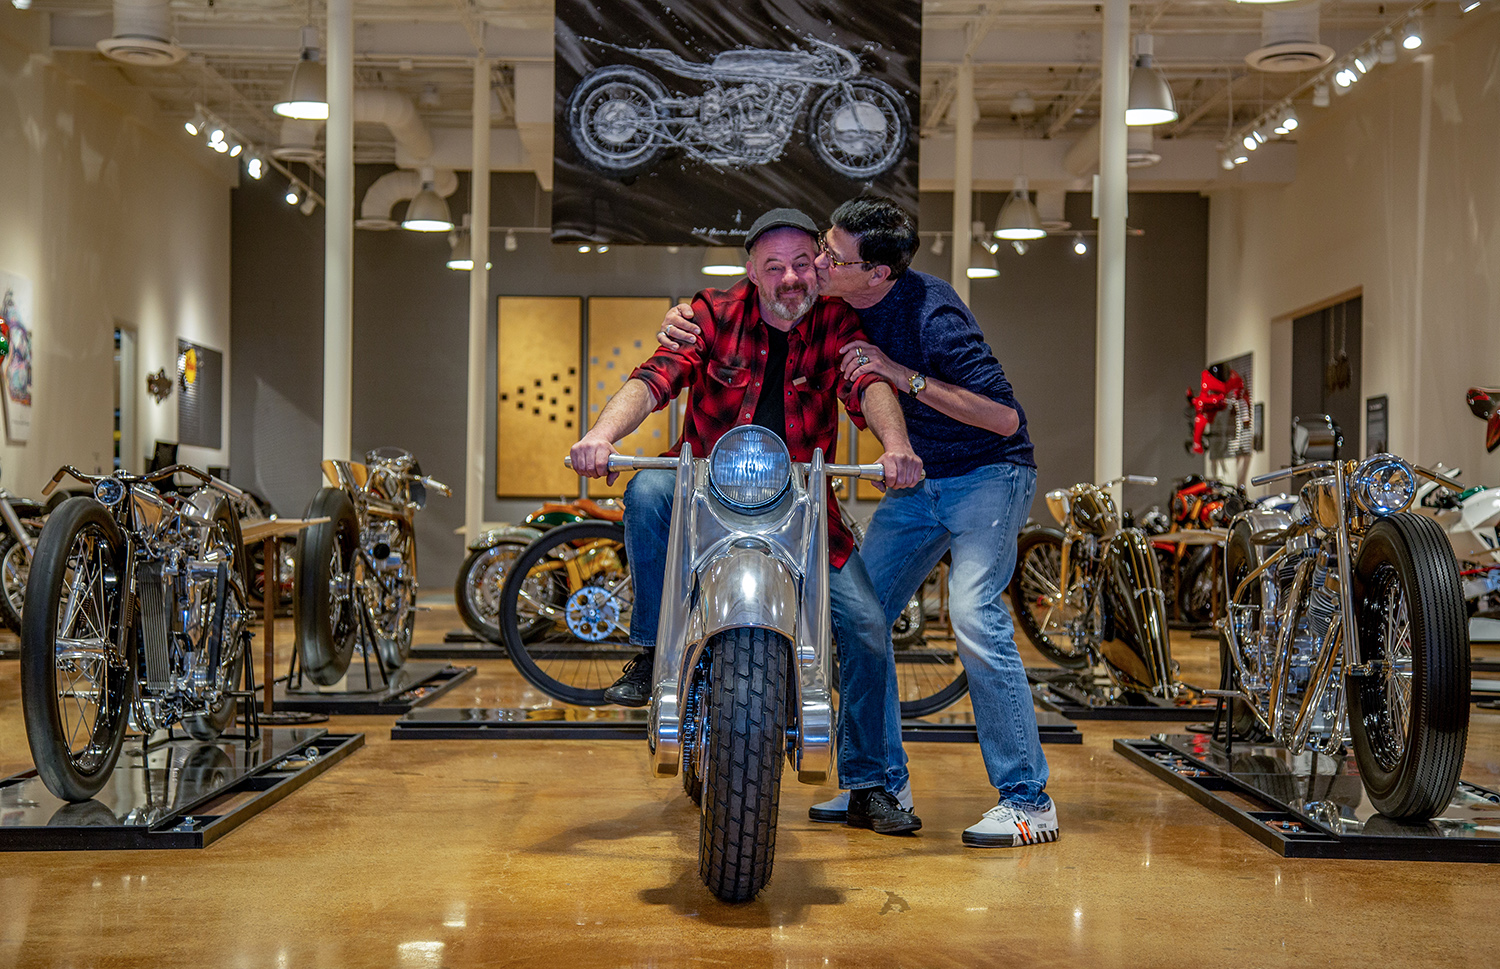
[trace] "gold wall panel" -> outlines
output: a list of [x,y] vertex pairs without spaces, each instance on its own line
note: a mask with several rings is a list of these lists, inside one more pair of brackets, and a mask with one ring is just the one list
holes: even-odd
[[[592,426],[605,404],[629,378],[630,373],[657,348],[654,336],[671,304],[670,298],[589,297],[588,302],[588,333],[585,360],[585,378],[587,382],[587,425]],[[649,415],[637,430],[618,443],[617,447],[621,454],[651,456],[660,454],[671,446],[668,408]],[[587,486],[591,497],[621,497],[631,474],[621,474],[613,486],[607,485],[604,479],[591,479]]]
[[581,434],[581,379],[578,371],[583,307],[578,297],[500,297],[498,317],[496,495],[500,498],[535,498],[576,497],[579,493],[579,478],[563,465],[563,458]]

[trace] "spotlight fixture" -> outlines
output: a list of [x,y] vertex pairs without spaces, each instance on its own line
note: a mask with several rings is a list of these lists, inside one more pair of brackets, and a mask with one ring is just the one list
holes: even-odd
[[969,279],[985,279],[994,278],[1000,275],[992,252],[977,239],[974,239],[971,244],[970,260],[965,273]]
[[195,113],[188,121],[184,122],[184,128],[191,136],[197,136],[204,128],[207,122],[202,106],[195,106]]
[[231,143],[227,153],[232,157],[239,157],[242,153],[244,149],[244,145],[236,141]]
[[451,230],[454,226],[446,201],[435,192],[433,172],[429,169],[424,169],[421,174],[421,189],[408,205],[406,215],[402,223],[402,228],[413,231],[426,232],[445,232]]
[[1421,27],[1419,21],[1413,20],[1406,28],[1401,43],[1402,47],[1407,50],[1414,50],[1422,46]]
[[1327,108],[1330,104],[1330,85],[1325,81],[1320,81],[1314,85],[1313,92],[1313,106],[1320,108]]
[[1242,140],[1245,151],[1255,151],[1259,146],[1259,144],[1254,137],[1250,135],[1246,135]]
[[1016,240],[1011,242],[1011,246],[1017,254],[1023,256],[1029,251],[1029,247],[1028,243],[1022,240]]
[[606,253],[610,250],[608,245],[598,245],[596,248],[596,252],[601,253]]
[[1472,11],[1481,5],[1482,0],[1460,0],[1460,10],[1461,14],[1466,14]]
[[936,233],[930,249],[933,255],[941,255],[944,251],[945,244],[943,233]]
[[288,204],[295,206],[301,201],[301,194],[297,185],[293,183],[286,192],[285,199]]
[[[470,232],[466,229],[461,231],[450,233],[449,239],[451,247],[451,255],[446,264],[450,270],[463,271],[472,271],[473,267],[470,244]],[[493,264],[487,261],[486,270],[493,268]]]
[[304,216],[310,216],[316,208],[316,199],[309,193],[303,200],[299,208],[301,212]]
[[1027,240],[1043,238],[1046,234],[1035,206],[1030,199],[1027,176],[1021,175],[1016,177],[1012,193],[1002,207],[993,232],[995,238],[1007,240]]
[[17,10],[24,11],[30,9],[31,5],[31,0],[11,0],[13,8]]
[[1334,76],[1335,85],[1339,89],[1341,93],[1346,90],[1357,81],[1358,77],[1354,70],[1348,67],[1344,67],[1337,72]]
[[714,246],[705,249],[701,270],[701,274],[713,276],[740,276],[745,274],[747,264],[740,251],[734,247]]
[[577,246],[577,252],[581,254],[586,254],[592,252],[592,246],[587,244]]
[[1178,115],[1170,87],[1162,73],[1152,66],[1153,54],[1153,38],[1148,34],[1138,34],[1135,39],[1135,63],[1130,75],[1125,121],[1128,126],[1155,125],[1177,121]]
[[328,116],[326,67],[320,62],[317,44],[317,28],[306,25],[302,30],[302,48],[299,60],[293,71],[283,98],[272,107],[275,114],[285,117],[306,120],[326,120]]
[[[1075,241],[1073,245],[1073,250],[1076,254],[1081,256],[1087,254],[1088,250],[1088,246],[1081,234],[1075,236]],[[1233,168],[1232,161],[1227,167]]]
[[1397,45],[1395,39],[1389,35],[1380,40],[1378,47],[1378,58],[1381,64],[1391,64],[1396,62],[1397,58]]
[[518,246],[518,241],[514,230],[507,230],[504,239],[504,250],[508,252],[513,252],[517,250]]
[[259,154],[252,152],[247,158],[245,164],[247,173],[252,179],[259,180],[264,176],[265,170],[265,165],[264,161]]
[[1252,135],[1257,143],[1264,144],[1267,139],[1260,129],[1258,128],[1252,130]]
[[1293,107],[1289,104],[1284,111],[1281,123],[1289,132],[1295,130],[1300,126],[1300,121]]
[[211,142],[210,146],[214,151],[222,154],[228,152],[230,147],[228,141],[220,140],[215,142]]
[[1376,59],[1375,55],[1367,51],[1362,51],[1354,57],[1353,62],[1360,74],[1367,74],[1372,70],[1376,63]]
[[1248,154],[1244,153],[1237,153],[1233,159],[1233,162],[1236,166],[1244,164],[1248,162],[1249,158]]
[[209,132],[207,138],[209,145],[216,145],[223,142],[225,137],[225,133],[221,125],[215,123]]
[[1234,168],[1236,163],[1230,153],[1226,152],[1221,153],[1221,167],[1225,170],[1231,170]]

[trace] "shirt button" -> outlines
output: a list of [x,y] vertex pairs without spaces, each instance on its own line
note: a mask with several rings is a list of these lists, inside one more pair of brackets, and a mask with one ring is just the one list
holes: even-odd
[[763,349],[760,353],[763,357],[767,355],[767,351]]

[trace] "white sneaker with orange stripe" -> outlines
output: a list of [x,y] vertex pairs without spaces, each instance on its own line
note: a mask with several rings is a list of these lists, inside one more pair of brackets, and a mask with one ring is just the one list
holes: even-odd
[[986,812],[980,821],[963,831],[962,840],[965,845],[976,847],[1010,847],[1054,842],[1060,837],[1055,803],[1049,801],[1047,809],[1025,808],[1004,801]]

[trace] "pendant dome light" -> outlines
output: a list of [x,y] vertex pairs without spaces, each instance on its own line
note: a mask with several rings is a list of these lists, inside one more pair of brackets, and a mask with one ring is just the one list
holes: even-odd
[[746,274],[746,263],[742,255],[742,250],[734,247],[712,246],[705,250],[701,271],[703,275],[720,276],[740,276]]
[[273,107],[274,114],[300,120],[326,120],[328,116],[326,67],[320,62],[317,45],[317,31],[315,27],[306,26],[302,28],[302,48],[300,58],[293,72],[285,94]]
[[1130,126],[1153,125],[1173,122],[1179,119],[1170,87],[1161,72],[1152,66],[1154,39],[1148,34],[1138,34],[1135,39],[1135,63],[1130,75],[1126,115],[1126,124]]
[[1044,238],[1046,234],[1035,206],[1030,199],[1028,181],[1026,175],[1019,175],[1015,181],[1013,191],[1002,207],[993,234],[996,238],[1008,240],[1030,240]]
[[997,264],[993,252],[976,237],[971,242],[969,263],[965,273],[969,279],[985,279],[994,278],[999,275]]
[[435,192],[435,175],[432,169],[423,169],[421,173],[421,189],[409,204],[402,225],[403,229],[421,232],[445,232],[453,229],[454,225],[446,200]]

